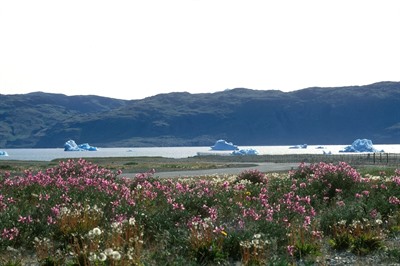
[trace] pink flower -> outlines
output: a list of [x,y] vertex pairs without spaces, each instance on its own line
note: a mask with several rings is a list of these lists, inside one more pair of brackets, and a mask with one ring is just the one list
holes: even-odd
[[364,191],[361,192],[361,193],[366,196],[370,196],[369,195],[370,192],[366,190]]
[[46,194],[45,195],[39,194],[39,199],[40,201],[44,199],[44,200],[48,201],[50,199],[50,195]]
[[208,207],[207,205],[203,205],[203,208],[207,210],[209,214],[212,221],[216,221],[218,216],[218,212],[216,208],[214,207]]
[[376,218],[378,213],[376,209],[372,209],[374,210],[371,210],[370,214],[371,218]]
[[13,197],[8,197],[10,198],[7,198],[8,203],[16,203],[16,202]]
[[400,199],[396,198],[398,197],[392,196],[390,197],[389,198],[389,203],[396,205],[400,205]]
[[309,216],[305,216],[304,218],[303,227],[306,227],[304,228],[308,227],[311,223],[311,217]]
[[49,225],[57,223],[56,222],[53,218],[54,217],[48,216],[47,217],[47,224]]
[[313,229],[312,234],[313,236],[320,239],[322,238],[322,232],[320,231],[314,231]]
[[3,239],[10,240],[10,241],[16,238],[19,234],[19,232],[18,228],[14,227],[10,229],[8,229],[4,228],[2,233],[1,235]]
[[223,189],[224,187],[227,191],[229,188],[229,182],[228,181],[224,181],[223,184]]
[[214,230],[212,231],[215,233],[220,233],[226,229],[222,226],[217,227],[219,226],[215,226]]
[[24,217],[20,215],[19,214],[18,222],[23,223],[32,223],[33,221],[30,215],[29,215],[25,217]]
[[290,256],[293,256],[294,255],[295,247],[292,245],[288,245],[287,248],[287,250]]
[[337,204],[337,206],[341,207],[345,206],[345,202],[343,201],[339,201],[335,203]]
[[172,203],[173,209],[176,210],[185,210],[185,208],[183,204],[176,203]]

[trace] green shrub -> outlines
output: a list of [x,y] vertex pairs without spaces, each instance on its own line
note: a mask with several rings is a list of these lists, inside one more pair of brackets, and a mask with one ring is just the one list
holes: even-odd
[[238,175],[238,181],[245,180],[247,180],[254,184],[259,183],[264,183],[267,181],[265,177],[265,174],[256,169],[254,170],[246,170],[242,172]]

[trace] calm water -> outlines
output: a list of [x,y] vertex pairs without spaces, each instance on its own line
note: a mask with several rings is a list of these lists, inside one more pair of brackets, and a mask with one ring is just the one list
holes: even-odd
[[[196,156],[198,152],[205,153],[229,154],[231,151],[214,151],[210,150],[210,147],[153,147],[139,148],[132,147],[128,148],[104,148],[98,147],[99,151],[71,151],[67,152],[61,148],[39,149],[1,149],[2,151],[6,151],[9,156],[0,156],[0,160],[31,160],[48,161],[60,158],[110,157],[122,157],[145,156],[159,156],[173,158],[184,158]],[[239,146],[240,149],[252,148],[258,151],[260,155],[275,154],[322,154],[323,151],[335,154],[347,146],[348,145],[323,145],[324,149],[319,149],[317,145],[310,145],[305,149],[289,149],[290,146]],[[400,144],[395,144],[391,145],[374,145],[375,148],[379,150],[383,149],[386,153],[400,153]]]

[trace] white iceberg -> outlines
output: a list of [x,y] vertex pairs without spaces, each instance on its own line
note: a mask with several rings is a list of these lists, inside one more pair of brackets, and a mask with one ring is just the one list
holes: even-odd
[[306,144],[300,144],[302,145],[297,145],[289,147],[289,149],[306,149],[308,145]]
[[64,151],[96,151],[98,150],[97,147],[90,146],[88,143],[81,144],[77,145],[74,140],[68,140],[64,145]]
[[0,156],[9,156],[7,152],[5,151],[0,151]]
[[384,152],[384,150],[378,150],[374,148],[371,140],[367,139],[357,139],[352,143],[353,144],[344,148],[345,149],[338,151],[341,152]]
[[215,144],[212,146],[211,147],[212,150],[225,150],[223,151],[230,150],[239,150],[239,148],[235,145],[231,143],[221,139],[222,140],[217,140]]
[[248,149],[244,149],[236,150],[231,153],[233,155],[257,155],[259,154],[257,150],[250,148]]

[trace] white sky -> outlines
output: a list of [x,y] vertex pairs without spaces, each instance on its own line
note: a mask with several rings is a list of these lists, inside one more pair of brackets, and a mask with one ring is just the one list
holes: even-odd
[[12,94],[40,91],[78,95],[92,94],[123,99],[141,99],[148,96],[176,91],[187,91],[193,93],[221,91],[228,88],[243,87],[262,90],[276,89],[288,91],[314,86],[363,85],[381,81],[400,81],[400,0],[270,0],[45,0],[0,0],[0,94]]

